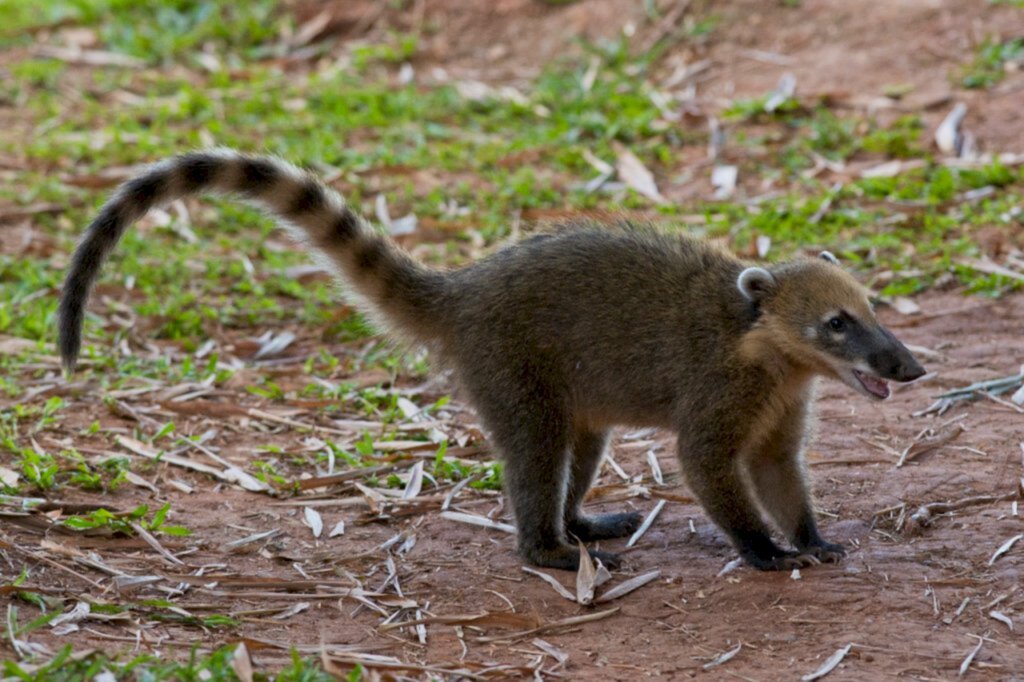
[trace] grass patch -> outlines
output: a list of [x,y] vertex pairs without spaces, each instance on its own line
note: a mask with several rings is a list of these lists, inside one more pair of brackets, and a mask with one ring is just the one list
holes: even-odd
[[963,86],[969,88],[988,88],[1002,80],[1005,76],[1009,65],[1014,65],[1018,68],[1024,65],[1024,38],[1014,38],[1006,41],[1000,42],[989,39],[984,42],[978,50],[974,60],[964,71],[962,78]]
[[[150,655],[139,656],[124,661],[98,653],[81,656],[74,653],[71,646],[66,646],[51,660],[42,664],[28,665],[6,660],[0,669],[7,679],[37,682],[76,682],[84,680],[107,679],[131,681],[144,680],[151,682],[199,682],[205,680],[239,680],[232,663],[236,646],[224,646],[204,655],[194,649],[185,662],[165,661]],[[315,660],[301,658],[297,653],[293,653],[291,663],[276,673],[255,672],[253,679],[262,682],[333,682],[338,678],[325,672]],[[348,678],[354,682],[362,679],[362,671],[358,667]]]

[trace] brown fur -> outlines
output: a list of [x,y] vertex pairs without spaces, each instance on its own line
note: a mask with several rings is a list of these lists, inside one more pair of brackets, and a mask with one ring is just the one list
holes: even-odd
[[[736,284],[747,265],[722,250],[692,238],[660,235],[645,229],[601,229],[590,225],[528,240],[467,267],[445,273],[430,271],[413,262],[390,241],[373,233],[331,192],[289,165],[222,152],[192,154],[164,163],[126,185],[102,211],[77,252],[65,288],[61,311],[61,348],[66,364],[73,365],[84,304],[98,266],[126,225],[151,206],[186,194],[210,190],[240,194],[282,216],[327,258],[350,289],[393,333],[426,345],[455,373],[505,461],[505,484],[518,525],[520,553],[534,564],[572,569],[579,561],[569,536],[592,540],[629,535],[639,524],[639,514],[582,515],[581,502],[601,462],[610,428],[618,424],[666,426],[679,434],[679,459],[688,481],[713,520],[730,536],[743,557],[758,568],[784,568],[810,559],[836,559],[843,550],[822,540],[817,532],[802,464],[815,375],[839,376],[849,363],[887,365],[878,375],[899,379],[912,378],[919,368],[906,350],[875,322],[864,289],[836,265],[815,259],[795,261],[766,271],[755,269],[749,284]],[[867,331],[844,344],[844,334],[823,327],[836,310]],[[762,510],[801,554],[776,546]],[[618,561],[615,554],[594,552],[610,564]]]

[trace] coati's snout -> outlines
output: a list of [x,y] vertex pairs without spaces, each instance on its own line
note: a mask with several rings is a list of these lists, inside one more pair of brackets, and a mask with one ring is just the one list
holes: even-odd
[[819,345],[828,353],[831,367],[836,377],[856,390],[874,399],[889,398],[890,390],[887,380],[906,382],[918,379],[926,373],[924,369],[911,353],[889,330],[874,319],[860,320],[843,310],[823,323],[827,328],[819,338]]
[[888,398],[891,392],[887,381],[908,382],[919,378],[927,372],[907,348],[876,318],[869,301],[868,292],[851,276],[839,267],[833,254],[822,252],[821,259],[792,262],[771,271],[756,267],[747,268],[740,273],[736,284],[746,298],[759,307],[762,327],[771,330],[774,343],[795,364],[806,366],[813,372],[836,378],[868,397],[880,400]]

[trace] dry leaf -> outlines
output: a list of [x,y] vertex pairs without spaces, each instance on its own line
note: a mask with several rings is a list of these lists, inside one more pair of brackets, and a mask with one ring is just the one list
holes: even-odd
[[1007,616],[1003,613],[995,610],[989,612],[989,616],[1005,624],[1009,629],[1012,633],[1014,630],[1014,625],[1012,619]]
[[731,572],[737,568],[743,565],[743,558],[737,558],[727,563],[716,575],[716,577],[721,577]]
[[993,565],[997,559],[1007,552],[1013,547],[1015,543],[1024,538],[1024,534],[1019,534],[1012,537],[1008,540],[996,550],[988,562],[989,566]]
[[654,449],[653,448],[648,450],[646,455],[648,463],[652,471],[652,477],[657,484],[660,485],[664,484],[663,474]]
[[660,576],[660,570],[655,570],[632,578],[610,589],[598,597],[594,603],[604,603],[624,596],[656,579]]
[[617,155],[616,164],[616,170],[619,177],[626,185],[638,193],[659,204],[664,204],[668,201],[662,196],[657,187],[653,175],[635,155],[620,144],[616,143],[613,146]]
[[929,427],[919,433],[912,443],[903,450],[896,464],[897,467],[902,467],[906,462],[911,461],[921,455],[944,446],[957,439],[966,430],[961,422],[955,422],[936,432]]
[[511,525],[497,522],[485,517],[461,512],[449,511],[441,511],[440,516],[447,519],[459,522],[488,528],[512,534],[516,532],[515,527]]
[[569,658],[569,654],[563,650],[539,638],[532,639],[532,644],[545,653],[551,656],[560,664],[564,664]]
[[891,304],[894,309],[901,314],[906,315],[914,315],[921,312],[921,308],[916,302],[909,298],[901,296],[897,296],[892,299]]
[[631,547],[646,533],[666,504],[666,500],[659,500],[659,501],[645,519],[642,524],[627,542],[627,547]]
[[790,72],[786,72],[781,77],[774,91],[767,98],[764,105],[764,110],[769,113],[773,112],[795,94],[797,82],[794,74]]
[[486,626],[517,628],[535,628],[540,626],[541,622],[536,614],[522,614],[507,612],[487,612],[480,614],[459,614],[432,616],[410,620],[383,624],[378,629],[383,632],[398,628],[422,624],[468,625],[481,627]]
[[725,199],[733,195],[735,191],[738,177],[738,167],[733,165],[717,165],[712,169],[711,184],[715,189],[714,198],[720,200]]
[[323,521],[321,515],[314,508],[306,506],[303,511],[305,523],[312,531],[314,537],[318,539],[321,535],[323,530]]
[[721,654],[714,659],[703,666],[703,669],[708,670],[724,663],[730,660],[742,650],[742,642],[734,648]]
[[579,553],[579,567],[576,576],[576,601],[582,605],[589,605],[593,603],[597,577],[597,571],[592,558],[582,542],[577,541]]
[[967,111],[967,105],[961,102],[956,104],[940,124],[936,130],[934,137],[937,147],[944,153],[951,156],[959,156],[962,149],[963,137],[960,128]]
[[968,654],[963,661],[958,671],[958,677],[962,677],[966,673],[969,668],[971,663],[982,647],[985,638],[976,635],[972,635],[978,638],[978,643]]
[[143,60],[123,54],[98,50],[85,50],[74,47],[40,46],[34,51],[38,56],[52,58],[70,63],[91,66],[111,66],[133,68],[141,68],[146,65]]
[[849,652],[853,645],[848,643],[845,647],[839,649],[822,664],[818,669],[811,673],[801,677],[801,682],[810,682],[821,678],[827,675],[838,666],[843,659]]
[[522,570],[527,573],[539,577],[551,586],[559,595],[568,600],[574,602],[578,599],[554,577],[541,571],[523,565]]
[[405,488],[402,494],[402,499],[408,500],[416,497],[421,493],[424,471],[424,462],[421,460],[416,462],[410,471],[409,479]]
[[231,667],[241,682],[253,682],[253,667],[251,658],[244,642],[237,645],[232,655],[231,662]]
[[2,466],[0,466],[0,483],[11,488],[16,488],[18,485],[19,475],[17,472]]
[[273,615],[271,619],[278,620],[284,620],[290,618],[295,615],[309,609],[311,605],[310,602],[299,602],[277,614]]

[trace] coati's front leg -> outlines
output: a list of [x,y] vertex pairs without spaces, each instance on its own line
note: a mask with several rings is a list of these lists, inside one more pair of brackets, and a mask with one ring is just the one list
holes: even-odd
[[822,562],[837,562],[846,554],[842,545],[827,542],[820,536],[815,519],[803,463],[803,443],[806,431],[806,407],[799,403],[787,412],[766,441],[747,461],[748,472],[756,494],[763,507],[799,552],[813,556]]
[[786,570],[807,565],[812,561],[793,552],[782,549],[774,541],[740,475],[738,454],[725,443],[716,443],[714,438],[687,437],[684,431],[679,437],[679,459],[688,483],[710,517],[730,538],[743,559],[753,567],[763,570]]
[[582,541],[590,541],[630,536],[637,529],[642,521],[642,515],[637,512],[612,513],[587,516],[582,513],[581,506],[584,498],[599,468],[608,443],[608,431],[594,431],[578,427],[571,446],[569,474],[565,512],[566,528],[569,533]]

